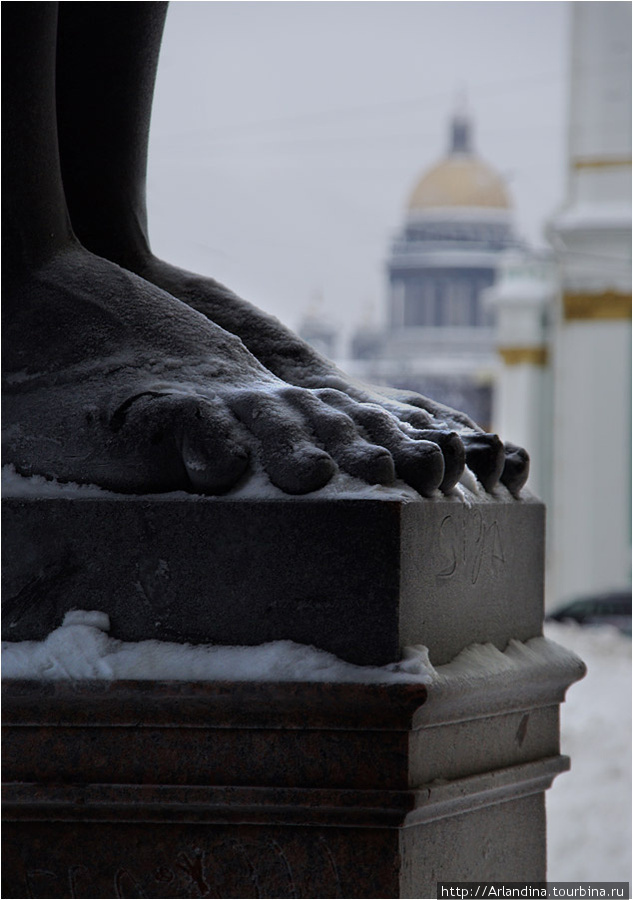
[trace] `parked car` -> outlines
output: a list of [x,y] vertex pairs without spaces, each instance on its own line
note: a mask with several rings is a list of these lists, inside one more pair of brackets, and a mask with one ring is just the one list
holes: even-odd
[[612,592],[578,599],[567,604],[547,615],[545,619],[558,621],[573,620],[582,625],[613,625],[626,634],[631,635],[632,625],[632,596],[631,591]]

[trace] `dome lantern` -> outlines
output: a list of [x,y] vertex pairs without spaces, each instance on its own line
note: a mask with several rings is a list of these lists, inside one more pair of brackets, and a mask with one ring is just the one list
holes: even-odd
[[452,118],[450,154],[472,154],[471,137],[471,123],[467,116],[458,114]]

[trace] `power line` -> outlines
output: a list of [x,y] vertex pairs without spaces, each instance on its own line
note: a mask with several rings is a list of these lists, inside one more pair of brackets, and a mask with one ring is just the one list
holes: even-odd
[[[227,137],[226,142],[232,146],[218,145],[212,135],[200,132],[195,145],[190,140],[183,149],[181,145],[169,148],[158,144],[157,148],[162,155],[171,152],[181,153],[185,151],[214,153],[228,151],[233,152],[233,148],[258,152],[268,149],[289,148],[294,146],[347,145],[418,141],[437,141],[438,137],[437,129],[430,131],[413,131],[396,133],[383,127],[379,132],[374,131],[366,134],[358,133],[346,135],[321,133],[315,136],[293,136],[289,137],[266,135],[250,138],[246,136]],[[506,126],[482,129],[486,139],[493,136],[532,135],[541,141],[544,132],[559,130],[562,126],[562,119],[552,122],[539,122],[538,126],[534,125]]]
[[[447,90],[404,100],[393,100],[377,103],[312,112],[223,126],[214,134],[213,130],[183,132],[178,135],[168,135],[174,137],[190,139],[203,133],[208,140],[219,141],[231,139],[234,134],[239,135],[259,130],[302,127],[340,121],[342,119],[349,121],[350,116],[354,117],[400,111],[432,105],[454,100],[454,90]],[[520,76],[514,79],[497,79],[477,85],[469,84],[470,91],[484,97],[493,97],[516,91],[522,85],[529,87],[539,83],[565,79],[567,73],[558,69],[536,75]],[[157,135],[157,141],[162,139]]]

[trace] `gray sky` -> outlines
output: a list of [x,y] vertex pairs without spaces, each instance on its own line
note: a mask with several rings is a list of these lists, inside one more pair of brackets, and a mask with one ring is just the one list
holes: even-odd
[[543,221],[563,202],[569,4],[556,2],[265,2],[178,2],[170,3],[154,104],[149,175],[150,226],[155,251],[169,261],[214,277],[295,327],[319,295],[318,309],[346,333],[373,308],[376,319],[382,317],[385,300],[385,262],[391,238],[400,226],[407,197],[417,178],[445,152],[449,117],[464,89],[475,126],[477,152],[507,178],[514,202],[517,231],[535,245],[542,244]]

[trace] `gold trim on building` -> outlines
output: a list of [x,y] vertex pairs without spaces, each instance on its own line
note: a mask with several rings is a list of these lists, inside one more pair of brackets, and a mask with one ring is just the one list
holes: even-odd
[[579,158],[572,161],[572,165],[574,169],[582,169],[620,167],[631,167],[631,157],[587,157],[585,158]]
[[565,321],[584,320],[618,320],[631,318],[631,294],[609,291],[598,294],[586,294],[582,293],[564,294],[563,299],[563,313]]
[[548,361],[548,351],[546,347],[540,346],[510,346],[508,347],[499,347],[498,351],[506,365],[511,366],[523,364],[527,364],[537,366],[545,366]]

